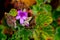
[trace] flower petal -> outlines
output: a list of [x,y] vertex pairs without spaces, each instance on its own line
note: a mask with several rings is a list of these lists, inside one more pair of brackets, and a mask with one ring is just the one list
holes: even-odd
[[28,13],[26,12],[23,13],[26,15],[23,15],[28,17]]
[[26,26],[29,27],[29,23],[27,23]]
[[24,22],[24,20],[22,19],[20,19],[20,24],[23,24]]
[[16,16],[17,21],[19,18],[20,20],[20,16]]
[[30,27],[29,26],[29,22],[28,21],[24,21],[24,26]]
[[28,18],[25,16],[23,16],[23,19],[26,20]]
[[18,14],[19,16],[22,11],[20,10],[18,10]]

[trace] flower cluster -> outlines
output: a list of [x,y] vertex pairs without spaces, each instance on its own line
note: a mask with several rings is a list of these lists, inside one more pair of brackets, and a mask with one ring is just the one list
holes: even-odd
[[[10,14],[6,13],[7,23],[9,27],[11,25],[12,28],[14,26],[15,29],[17,27],[16,22],[16,20],[19,20],[21,25],[24,26],[30,27],[29,26],[29,20],[30,20],[28,16],[28,12],[24,9],[25,10],[19,10],[11,9],[9,13]],[[14,19],[15,19],[15,20],[14,21]],[[12,22],[12,20],[13,20],[13,21]]]
[[[20,20],[20,24],[23,25],[25,21],[28,17],[28,12],[20,10],[18,10],[18,13],[16,17],[17,20]],[[30,23],[26,24],[26,26],[30,25],[28,24]]]

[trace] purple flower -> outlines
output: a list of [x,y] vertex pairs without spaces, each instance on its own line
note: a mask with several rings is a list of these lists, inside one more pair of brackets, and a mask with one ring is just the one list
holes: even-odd
[[28,13],[24,11],[20,10],[18,10],[18,13],[16,17],[17,21],[19,19],[20,20],[20,24],[24,24],[24,22],[28,16]]

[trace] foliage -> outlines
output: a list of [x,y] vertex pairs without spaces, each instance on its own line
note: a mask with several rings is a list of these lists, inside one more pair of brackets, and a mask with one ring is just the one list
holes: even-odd
[[10,15],[15,16],[17,15],[17,10],[13,9],[11,9],[9,13]]
[[4,27],[3,25],[0,25],[0,40],[6,40],[6,35],[1,31],[3,31]]

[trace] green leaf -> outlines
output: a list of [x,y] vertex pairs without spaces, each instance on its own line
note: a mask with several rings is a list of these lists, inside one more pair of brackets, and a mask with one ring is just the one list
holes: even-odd
[[36,0],[38,5],[39,5],[43,4],[44,0]]
[[60,38],[56,35],[55,34],[54,40],[60,40]]
[[54,21],[50,24],[55,28],[59,27],[58,26],[57,22],[55,21]]
[[46,26],[52,23],[53,20],[51,15],[49,14],[51,13],[48,13],[44,12],[46,13],[42,12],[39,14],[38,15],[36,19],[36,21],[37,25],[44,26]]
[[33,31],[33,36],[34,40],[39,40],[38,35],[34,32]]
[[55,11],[52,12],[52,16],[54,17],[52,17],[55,21],[59,16],[60,18],[60,11],[53,10]]
[[50,5],[49,4],[45,4],[43,8],[45,11],[50,12],[51,12],[52,9]]
[[32,6],[33,14],[36,15],[38,13],[39,9],[40,8],[36,5],[34,5]]
[[6,35],[5,35],[1,33],[0,34],[0,40],[4,40],[2,39],[6,40]]
[[0,25],[0,40],[6,40],[6,35],[2,33],[5,27],[6,26]]
[[17,14],[17,10],[15,9],[11,9],[9,13],[11,16],[16,16]]
[[60,36],[60,28],[59,26],[56,30],[56,34],[57,34],[59,38]]
[[43,28],[42,29],[42,30],[46,36],[51,36],[52,37],[54,33],[55,32],[53,27],[50,25],[47,26]]
[[56,30],[56,31],[55,35],[54,40],[60,40],[60,28],[59,26]]
[[52,2],[50,1],[52,0],[47,0],[48,3]]
[[58,6],[57,11],[60,11],[60,6]]
[[0,25],[0,33],[4,28],[5,26],[4,25]]

